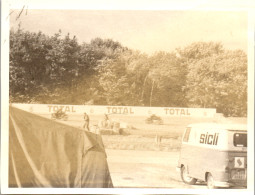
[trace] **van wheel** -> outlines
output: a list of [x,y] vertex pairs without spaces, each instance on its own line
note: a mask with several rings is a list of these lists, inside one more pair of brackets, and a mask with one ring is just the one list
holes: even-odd
[[197,179],[193,178],[188,176],[187,172],[187,168],[186,170],[185,166],[182,166],[181,171],[181,177],[184,183],[191,185],[194,185],[196,183]]
[[207,185],[208,189],[215,189],[216,188],[215,184],[214,179],[211,173],[208,173],[207,178]]

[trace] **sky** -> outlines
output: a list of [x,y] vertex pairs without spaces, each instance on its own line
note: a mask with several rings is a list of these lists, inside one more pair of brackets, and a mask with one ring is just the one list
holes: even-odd
[[247,52],[247,27],[248,23],[247,18],[247,13],[239,11],[173,11],[129,10],[102,10],[98,11],[94,10],[49,10],[43,9],[33,10],[29,9],[23,12],[18,20],[15,20],[20,10],[14,10],[10,16],[10,28],[16,29],[19,23],[23,29],[32,32],[37,32],[41,31],[45,34],[49,35],[53,35],[61,29],[63,35],[70,33],[71,36],[75,35],[80,43],[84,42],[88,43],[93,39],[97,37],[105,39],[112,39],[131,49],[138,50],[144,53],[151,54],[155,52],[162,51],[170,52],[178,48],[183,48],[194,42],[205,41],[221,42],[226,49],[240,49]]

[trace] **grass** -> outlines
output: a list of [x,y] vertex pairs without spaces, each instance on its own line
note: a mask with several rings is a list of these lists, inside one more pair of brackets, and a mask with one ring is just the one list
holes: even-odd
[[[191,123],[212,122],[223,120],[223,122],[227,121],[239,123],[246,123],[247,118],[230,118],[226,119],[204,118],[172,117],[162,118],[164,122],[164,125],[146,124],[145,121],[146,117],[119,116],[114,116],[115,118],[128,124],[133,128],[124,129],[124,135],[102,135],[103,141],[106,148],[111,149],[134,150],[141,150],[164,151],[176,151],[180,149],[181,143],[181,138],[186,126]],[[156,136],[161,136],[161,142],[159,143],[156,142]]]
[[103,140],[105,148],[110,149],[131,150],[136,150],[157,151],[174,151],[179,149],[181,141],[177,139],[165,138],[162,139],[160,144],[155,143],[155,138],[150,137],[146,137],[134,135],[123,136],[119,135],[102,135]]
[[[233,122],[240,123],[247,123],[247,118],[230,118],[226,119],[218,118],[212,118],[178,117],[162,117],[163,121],[163,125],[147,124],[145,123],[146,117],[139,116],[117,115],[110,115],[110,119],[115,121],[119,121],[127,124],[128,128],[122,130],[122,135],[111,135],[108,131],[103,132],[102,138],[106,149],[135,150],[162,151],[172,151],[179,150],[181,145],[181,138],[186,126],[192,123],[211,122],[222,120],[223,122],[226,120]],[[82,129],[83,119],[83,115],[71,115],[70,113],[68,121],[65,122],[68,124]],[[97,125],[99,121],[103,120],[104,116],[102,115],[90,115],[90,125],[93,126]],[[161,143],[159,144],[155,141],[157,136],[161,136]]]

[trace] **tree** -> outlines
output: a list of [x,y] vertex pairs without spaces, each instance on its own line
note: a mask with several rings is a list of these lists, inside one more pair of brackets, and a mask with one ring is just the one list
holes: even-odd
[[78,80],[79,57],[80,47],[75,36],[72,39],[68,33],[64,38],[61,38],[61,30],[58,34],[57,32],[51,39],[51,47],[48,51],[46,58],[51,62],[49,70],[50,70],[50,79],[48,84],[53,91],[52,92],[54,95],[50,101],[56,99],[62,103],[70,103],[74,102],[75,93],[77,88],[76,87]]
[[181,58],[183,62],[190,62],[192,61],[201,59],[215,55],[217,55],[223,53],[224,51],[223,47],[221,43],[209,42],[194,42],[183,49],[177,48],[176,50],[178,54]]
[[21,102],[53,103],[70,104],[103,104],[141,106],[203,107],[207,108],[212,107],[228,116],[245,116],[247,111],[247,55],[241,51],[226,51],[220,43],[206,42],[193,43],[183,49],[178,48],[173,52],[158,52],[150,56],[134,51],[122,46],[119,42],[108,39],[95,38],[89,43],[78,44],[76,36],[71,38],[69,34],[63,36],[60,31],[53,36],[49,37],[40,32],[36,33],[26,32],[19,28],[17,31],[10,30],[10,101]]
[[148,98],[149,96],[149,106],[179,106],[184,105],[184,96],[182,92],[182,89],[185,83],[185,79],[184,76],[185,72],[180,61],[177,57],[175,53],[158,52],[149,58],[150,67],[149,74],[148,74],[150,89],[149,94],[147,93]]
[[99,83],[102,88],[102,97],[104,97],[105,101],[106,104],[111,105],[134,105],[133,99],[132,97],[134,94],[132,90],[133,86],[131,85],[132,81],[132,75],[127,73],[127,70],[125,66],[125,61],[120,57],[114,60],[105,60],[103,66],[101,66],[100,70]]
[[33,102],[44,103],[50,101],[55,101],[55,99],[65,95],[65,99],[62,103],[71,102],[66,98],[71,96],[70,90],[72,86],[72,80],[77,68],[79,47],[75,37],[71,38],[67,34],[64,39],[60,39],[61,31],[51,38],[39,32],[37,33],[25,32],[19,28],[16,32],[12,31],[11,30],[10,37],[10,92],[11,100],[21,102]]
[[191,107],[217,108],[217,112],[221,112],[227,116],[246,116],[247,108],[247,57],[245,53],[239,50],[235,51],[226,51],[222,49],[218,50],[218,48],[222,48],[221,46],[217,47],[212,47],[216,44],[209,43],[211,51],[212,52],[206,51],[206,55],[197,55],[195,54],[191,56],[200,56],[196,58],[192,58],[188,60],[188,69],[187,80],[185,88],[186,97]]
[[50,46],[49,38],[41,33],[42,32],[37,33],[23,32],[20,28],[16,32],[12,31],[10,33],[10,88],[10,92],[11,100],[18,101],[32,101],[36,94],[44,88],[44,85],[47,80],[48,73],[47,66],[49,63],[45,56],[47,55],[47,51]]
[[81,46],[81,50],[79,54],[79,65],[78,69],[79,75],[79,80],[78,84],[79,92],[76,94],[79,102],[83,104],[88,102],[95,104],[106,104],[103,95],[103,89],[99,82],[100,78],[99,73],[108,62],[115,59],[120,55],[128,49],[122,46],[119,42],[108,39],[95,38],[88,43],[83,43]]

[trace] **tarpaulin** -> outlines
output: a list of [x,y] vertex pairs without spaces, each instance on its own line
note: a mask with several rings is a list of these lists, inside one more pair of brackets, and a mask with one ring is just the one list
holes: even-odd
[[9,187],[49,187],[102,188],[108,188],[113,186],[107,163],[107,158],[102,141],[101,136],[96,134],[92,133],[45,118],[33,114],[16,108],[10,107],[9,124]]

